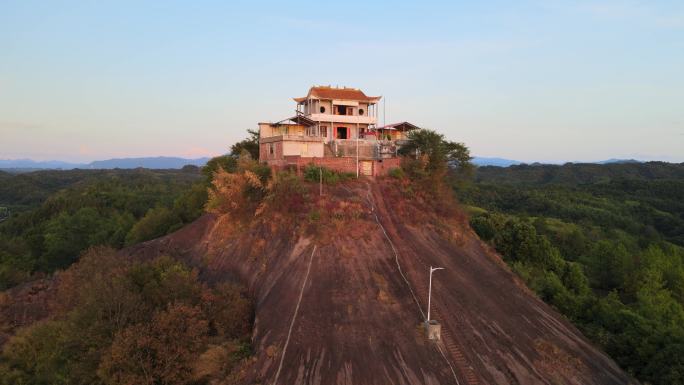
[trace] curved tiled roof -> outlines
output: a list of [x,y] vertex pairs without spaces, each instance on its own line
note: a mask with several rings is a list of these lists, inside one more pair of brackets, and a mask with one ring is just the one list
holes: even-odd
[[327,86],[315,86],[310,88],[307,96],[299,98],[294,98],[294,101],[301,102],[310,97],[329,100],[335,99],[340,100],[348,100],[359,101],[374,102],[378,101],[381,97],[373,97],[365,95],[360,89],[350,88],[339,88]]

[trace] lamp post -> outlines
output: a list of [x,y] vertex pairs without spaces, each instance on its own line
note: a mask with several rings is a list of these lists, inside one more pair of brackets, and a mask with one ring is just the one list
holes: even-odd
[[359,132],[358,125],[357,123],[356,140],[356,177],[358,180],[359,176]]
[[430,267],[429,284],[428,302],[427,317],[426,323],[428,323],[428,325],[430,321],[430,317],[431,297],[432,277],[432,275],[434,271],[443,269],[445,269],[441,267],[437,267],[433,268],[431,265]]

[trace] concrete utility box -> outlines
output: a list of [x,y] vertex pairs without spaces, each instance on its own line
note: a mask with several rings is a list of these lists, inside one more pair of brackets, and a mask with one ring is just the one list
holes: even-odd
[[441,339],[441,327],[440,323],[435,320],[429,320],[431,321],[425,323],[427,335],[429,340],[440,341]]

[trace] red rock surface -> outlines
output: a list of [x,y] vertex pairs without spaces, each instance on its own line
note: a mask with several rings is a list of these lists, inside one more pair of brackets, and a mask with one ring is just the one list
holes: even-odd
[[[199,267],[205,280],[237,278],[248,286],[256,304],[256,319],[253,337],[256,356],[244,369],[246,384],[624,384],[635,382],[556,311],[535,297],[505,265],[462,221],[440,218],[405,209],[412,203],[400,195],[394,183],[381,181],[327,188],[324,200],[335,203],[344,215],[313,232],[287,218],[272,218],[254,226],[239,226],[226,217],[207,215],[171,235],[132,247],[123,252],[134,257],[149,258],[162,253],[178,256]],[[432,316],[442,324],[442,342],[428,342],[421,326],[426,305],[427,272],[430,265],[446,268],[434,274]]]

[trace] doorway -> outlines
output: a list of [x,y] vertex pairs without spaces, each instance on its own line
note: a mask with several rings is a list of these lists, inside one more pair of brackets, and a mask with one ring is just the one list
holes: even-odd
[[361,169],[360,171],[362,175],[367,176],[372,176],[373,174],[373,162],[364,160],[365,161],[361,161],[360,167]]
[[348,134],[348,130],[347,127],[337,127],[336,138],[339,139],[347,139],[348,137],[347,132]]

